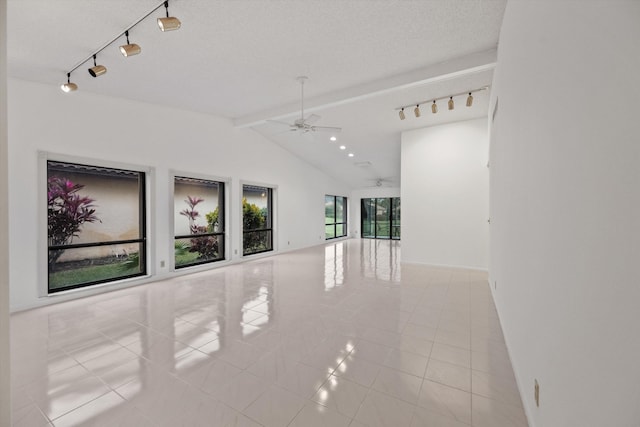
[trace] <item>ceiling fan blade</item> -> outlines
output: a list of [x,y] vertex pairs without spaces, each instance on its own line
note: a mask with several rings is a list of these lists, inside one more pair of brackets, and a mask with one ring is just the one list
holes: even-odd
[[311,126],[311,130],[315,131],[332,132],[341,132],[342,128],[338,127],[318,126]]
[[322,117],[316,114],[313,114],[304,120],[305,122],[306,123],[311,125],[315,123]]
[[280,125],[284,125],[289,127],[293,127],[292,126],[290,123],[282,122],[284,121],[272,120],[266,120],[266,122]]
[[268,136],[279,136],[285,134],[289,134],[291,131],[291,129],[286,129],[288,130],[284,130],[276,132]]

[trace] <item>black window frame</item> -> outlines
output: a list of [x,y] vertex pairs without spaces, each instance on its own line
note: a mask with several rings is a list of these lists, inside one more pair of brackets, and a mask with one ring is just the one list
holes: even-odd
[[58,287],[52,289],[50,281],[51,272],[49,263],[47,266],[47,294],[53,294],[74,289],[82,288],[139,277],[148,275],[147,212],[147,198],[146,193],[147,173],[140,170],[126,169],[117,167],[94,165],[70,161],[47,159],[46,164],[46,175],[48,180],[50,176],[50,164],[65,165],[65,167],[89,170],[94,170],[96,175],[101,171],[119,171],[125,174],[134,174],[138,176],[138,185],[139,189],[138,196],[138,211],[139,213],[138,224],[140,235],[137,239],[127,239],[107,241],[102,241],[82,243],[73,243],[61,245],[51,245],[47,244],[47,254],[53,250],[60,250],[90,248],[120,245],[137,243],[140,247],[138,255],[138,264],[140,268],[139,272],[110,278],[91,281]]
[[[400,197],[373,197],[371,198],[362,198],[360,203],[361,211],[361,238],[392,240],[401,240],[401,224],[394,225],[394,219],[395,221],[394,212],[397,206],[399,215],[401,217],[400,205],[401,201]],[[378,235],[378,219],[377,210],[379,205],[378,200],[388,200],[388,214],[387,216],[389,224],[389,237]],[[372,235],[365,236],[364,232],[366,215],[365,214],[367,204],[373,207],[374,214],[371,223],[374,231]]]
[[[175,270],[203,265],[215,262],[224,261],[226,258],[226,243],[225,234],[226,226],[225,203],[225,185],[224,181],[218,181],[211,179],[207,179],[191,177],[182,175],[174,175],[174,190],[176,180],[183,180],[200,181],[218,185],[218,214],[222,219],[219,223],[219,227],[221,227],[221,231],[182,235],[176,235],[174,229],[174,252],[175,250],[175,242],[178,240],[216,237],[219,245],[218,250],[219,257],[215,258],[202,260],[180,265],[176,265],[175,260],[175,252],[174,257],[173,266]],[[174,192],[174,211],[175,209],[175,190]]]
[[[333,240],[333,239],[346,237],[348,234],[347,226],[348,222],[348,213],[347,196],[325,195],[325,207],[328,198],[333,198],[334,214],[332,223],[326,223],[326,209],[325,212],[325,240]],[[343,221],[339,222],[337,220],[337,200],[342,198],[343,208]],[[333,226],[334,234],[333,232],[333,237],[327,237],[326,228],[328,226]],[[337,234],[338,225],[343,225],[343,234],[339,235]]]
[[[273,238],[273,188],[259,185],[243,184],[242,187],[242,200],[244,200],[244,194],[245,188],[258,189],[265,192],[265,196],[267,199],[267,226],[262,228],[246,230],[244,226],[244,212],[243,208],[241,211],[242,219],[241,217],[242,231],[242,256],[249,256],[274,251]],[[248,235],[254,233],[266,233],[268,245],[266,249],[259,250],[248,252],[246,251],[245,242],[245,237]]]

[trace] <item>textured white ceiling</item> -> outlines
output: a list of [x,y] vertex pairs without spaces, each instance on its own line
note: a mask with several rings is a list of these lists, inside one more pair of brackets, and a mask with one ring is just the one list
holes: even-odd
[[[170,13],[183,21],[181,30],[163,33],[158,30],[154,18],[164,14],[163,7],[132,30],[129,38],[142,47],[142,55],[124,59],[117,51],[118,41],[98,55],[98,62],[108,67],[108,74],[94,80],[87,72],[89,61],[71,75],[81,90],[213,114],[233,119],[236,124],[257,123],[255,129],[320,168],[355,187],[367,185],[369,177],[399,176],[399,132],[405,129],[480,116],[488,113],[481,94],[473,110],[456,109],[451,115],[399,121],[394,107],[489,84],[491,71],[470,72],[475,62],[439,67],[495,48],[506,0],[342,0],[240,0],[170,0]],[[156,0],[8,0],[8,52],[9,76],[54,85],[64,82],[66,72],[161,2]],[[351,165],[356,158],[343,165],[344,157],[335,157],[331,146],[294,144],[289,134],[275,134],[262,120],[297,112],[299,101],[298,75],[311,77],[305,88],[311,106],[323,117],[320,124],[344,127],[342,139],[348,142],[359,160],[370,158],[374,166],[368,170]],[[453,74],[442,80],[419,84],[441,68]],[[487,65],[486,57],[474,65]]]

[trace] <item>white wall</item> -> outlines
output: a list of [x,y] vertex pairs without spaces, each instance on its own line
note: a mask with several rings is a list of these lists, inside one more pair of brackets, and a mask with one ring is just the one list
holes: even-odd
[[[37,292],[38,277],[35,266],[38,250],[39,216],[37,195],[39,190],[37,150],[114,162],[122,162],[155,168],[155,185],[152,189],[152,217],[154,221],[149,230],[155,251],[152,261],[157,277],[167,276],[173,249],[171,213],[174,208],[170,193],[170,170],[176,170],[204,175],[231,177],[229,230],[233,260],[238,260],[241,252],[240,221],[241,210],[240,181],[262,183],[277,187],[276,230],[275,248],[281,251],[324,243],[324,194],[348,194],[349,189],[251,130],[234,129],[228,120],[208,115],[91,94],[81,90],[71,94],[63,94],[57,86],[48,86],[9,79],[9,182],[11,277],[11,307],[15,310],[65,298],[61,296],[38,299]],[[164,268],[159,267],[162,260],[166,261]]]
[[400,197],[400,187],[382,187],[373,187],[354,189],[351,193],[349,204],[349,208],[350,210],[348,214],[349,220],[349,237],[361,238],[361,199],[366,198],[385,198]]
[[476,119],[409,131],[402,134],[401,152],[402,172],[402,262],[483,269],[488,268],[488,147],[487,126],[486,119]]
[[9,335],[10,328],[9,305],[9,243],[7,238],[9,229],[8,222],[8,145],[7,136],[6,55],[6,42],[7,38],[6,29],[6,0],[0,0],[0,61],[0,234],[3,238],[0,238],[0,426],[11,426],[10,381],[10,355],[9,346],[10,342]]
[[[496,284],[494,296],[531,427],[601,426],[640,427],[640,237],[640,86],[638,76],[640,65],[640,1],[582,2],[509,2],[501,31],[497,66],[492,92],[492,104],[498,98],[498,112],[491,131],[491,281]],[[540,408],[534,405],[534,378],[540,383]]]

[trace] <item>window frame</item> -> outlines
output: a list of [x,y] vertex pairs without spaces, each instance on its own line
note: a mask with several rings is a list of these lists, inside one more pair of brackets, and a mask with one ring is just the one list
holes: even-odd
[[[347,237],[348,233],[348,198],[345,196],[341,196],[325,194],[325,241],[341,238]],[[333,218],[333,223],[326,223],[326,204],[328,198],[333,198],[334,213]],[[339,222],[337,220],[337,203],[338,199],[342,199],[343,207],[343,221]],[[333,226],[333,237],[327,237],[326,228],[328,226]],[[343,225],[343,234],[339,235],[337,234],[338,225]]]
[[[39,297],[49,297],[56,296],[70,292],[90,291],[99,287],[120,285],[124,283],[135,283],[147,281],[155,272],[153,266],[153,261],[155,254],[153,247],[153,238],[148,232],[153,229],[153,216],[150,208],[153,202],[153,193],[155,178],[155,169],[151,167],[62,154],[43,151],[38,151],[38,183],[39,193],[38,214],[39,219],[38,234],[38,281],[37,292]],[[90,167],[120,170],[139,173],[139,192],[138,196],[139,210],[139,229],[142,237],[134,239],[128,239],[100,242],[91,242],[56,246],[65,249],[107,246],[132,242],[140,244],[140,272],[116,277],[67,286],[51,290],[49,286],[49,272],[48,257],[49,251],[48,228],[48,207],[47,203],[48,181],[48,162],[64,163]]]
[[[187,172],[170,171],[171,199],[171,214],[170,219],[172,226],[172,236],[170,254],[172,254],[170,264],[172,271],[179,271],[186,268],[191,269],[205,266],[208,264],[224,262],[228,260],[228,221],[227,198],[229,183],[229,179],[217,177],[206,176]],[[177,235],[175,227],[175,201],[176,203],[175,188],[176,180],[181,178],[205,181],[218,184],[219,187],[218,204],[219,215],[222,215],[222,231],[192,235]],[[175,240],[182,239],[194,238],[194,236],[199,237],[220,236],[222,243],[222,249],[219,249],[219,257],[215,259],[201,261],[177,266],[175,262]]]
[[[278,187],[267,184],[248,182],[240,182],[240,227],[241,231],[240,246],[240,251],[241,257],[250,257],[276,251],[276,244],[275,233],[276,227],[275,200],[277,188]],[[267,205],[268,215],[267,217],[269,222],[268,226],[258,229],[245,230],[244,225],[244,214],[243,203],[245,186],[246,187],[258,188],[267,190]],[[267,232],[269,239],[269,248],[262,250],[250,252],[245,252],[244,238],[247,233]]]
[[[361,238],[389,240],[401,240],[401,197],[366,197],[360,199],[360,205],[361,213],[360,218],[361,234]],[[377,212],[379,204],[378,205],[378,200],[388,200],[388,210],[387,219],[389,223],[389,236],[378,236],[378,217]],[[373,220],[370,222],[373,228],[373,236],[365,236],[363,231],[365,228],[365,216],[362,214],[365,209],[365,203],[368,203],[370,207],[373,200]],[[394,225],[394,208],[396,207],[396,203],[400,203],[399,213],[400,211],[400,225]],[[398,231],[397,236],[394,236],[394,230]]]

